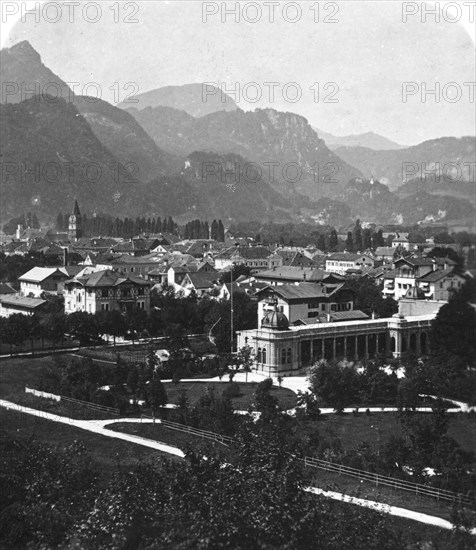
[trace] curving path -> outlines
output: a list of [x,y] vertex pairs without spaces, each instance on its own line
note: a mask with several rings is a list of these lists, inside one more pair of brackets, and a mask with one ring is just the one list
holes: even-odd
[[[332,491],[328,491],[314,487],[307,487],[305,491],[343,502],[350,503],[378,511],[387,513],[391,515],[408,519],[446,529],[453,529],[453,524],[445,519],[414,511],[373,501],[355,497]],[[471,534],[476,536],[476,528],[472,528]]]
[[91,421],[81,420],[74,419],[23,406],[4,400],[0,400],[0,406],[8,410],[19,412],[59,423],[65,424],[91,432],[108,437],[110,437],[138,444],[160,451],[183,458],[186,455],[178,448],[156,441],[129,434],[125,434],[120,432],[114,432],[105,428],[105,425],[114,423],[122,420],[115,419],[104,421],[95,420]]
[[[30,408],[0,399],[0,407],[30,415],[65,424],[101,435],[122,440],[141,445],[183,458],[184,454],[180,449],[160,442],[132,435],[106,429],[105,426],[119,422],[128,422],[139,423],[140,419],[129,418],[123,419],[97,420],[87,421],[74,419]],[[340,493],[325,490],[315,487],[309,487],[304,490],[310,493],[365,507],[395,516],[401,517],[446,529],[452,529],[453,525],[448,521],[441,518],[373,501],[350,496]],[[154,419],[142,419],[142,422],[154,423]],[[472,528],[471,534],[476,535],[476,528]]]

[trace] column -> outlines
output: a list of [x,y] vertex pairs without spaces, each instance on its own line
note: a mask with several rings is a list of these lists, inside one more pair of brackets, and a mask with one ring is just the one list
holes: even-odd
[[358,337],[356,334],[354,337],[354,360],[357,360],[358,358]]
[[310,359],[311,365],[314,361],[314,348],[313,343],[314,345],[314,341],[311,337],[310,344]]
[[368,359],[369,355],[369,349],[368,334],[366,334],[365,337],[365,359]]
[[332,340],[333,350],[333,359],[336,359],[336,340],[335,336]]
[[347,357],[347,336],[344,336],[343,340],[344,342],[343,349],[344,359],[348,358]]
[[324,358],[325,356],[325,340],[323,337],[321,340],[321,358]]

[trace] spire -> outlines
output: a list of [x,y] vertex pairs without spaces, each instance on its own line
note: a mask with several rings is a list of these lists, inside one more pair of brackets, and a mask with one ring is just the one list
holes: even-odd
[[75,216],[79,216],[81,215],[80,212],[78,203],[76,199],[75,200],[74,206],[73,213]]

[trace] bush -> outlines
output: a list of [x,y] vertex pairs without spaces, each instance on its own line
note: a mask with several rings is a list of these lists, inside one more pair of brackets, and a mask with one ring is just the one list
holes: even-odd
[[241,396],[242,395],[241,390],[239,384],[235,382],[232,382],[228,384],[223,392],[223,397],[229,398],[229,399]]

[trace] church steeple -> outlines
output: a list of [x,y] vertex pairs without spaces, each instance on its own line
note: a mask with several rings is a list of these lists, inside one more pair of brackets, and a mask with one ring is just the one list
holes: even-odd
[[75,200],[73,211],[69,218],[69,228],[68,232],[70,240],[75,241],[82,237],[82,219],[78,203],[76,199]]

